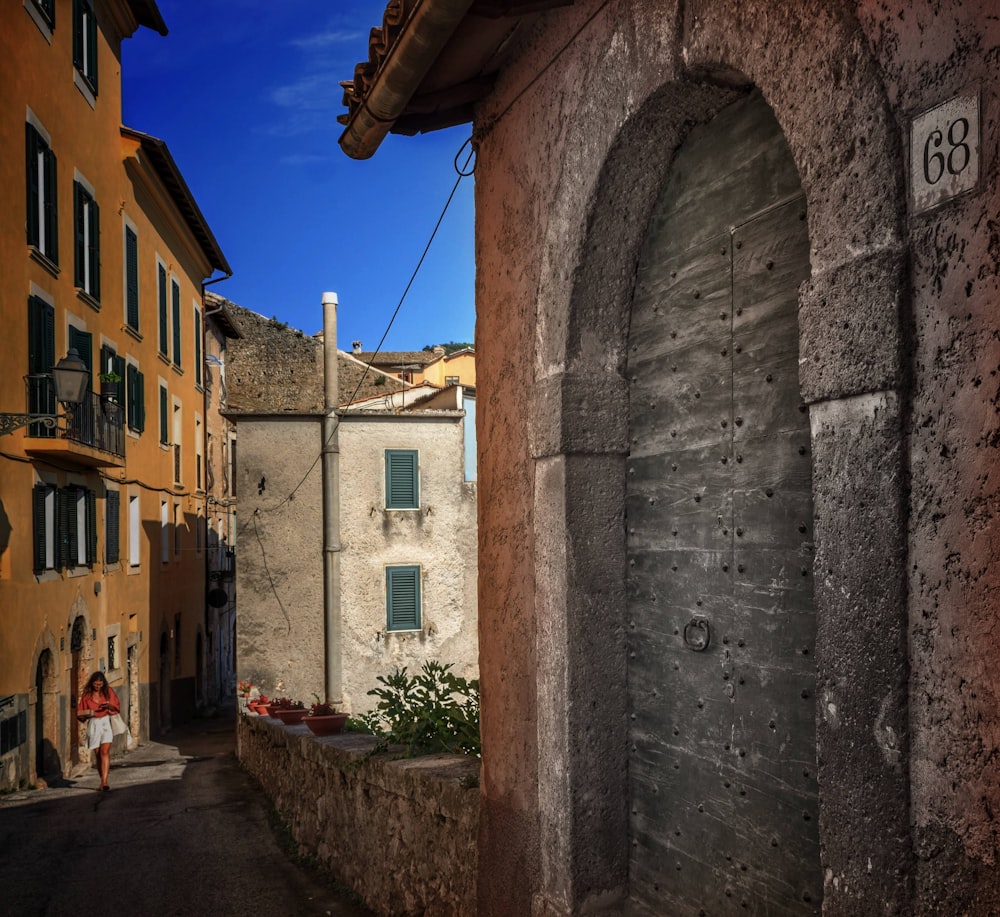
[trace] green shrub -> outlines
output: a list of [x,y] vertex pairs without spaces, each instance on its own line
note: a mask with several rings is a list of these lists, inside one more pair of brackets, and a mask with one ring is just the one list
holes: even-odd
[[383,685],[367,693],[380,698],[374,710],[360,716],[370,730],[389,744],[404,744],[410,754],[438,752],[459,752],[476,756],[481,754],[479,727],[479,681],[460,677],[451,672],[452,665],[429,660],[423,664],[419,673],[410,677],[405,667],[397,670],[391,675],[376,678]]

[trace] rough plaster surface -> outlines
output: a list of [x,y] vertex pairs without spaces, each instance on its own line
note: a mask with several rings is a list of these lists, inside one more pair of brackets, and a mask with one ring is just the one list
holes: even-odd
[[[344,709],[353,712],[368,710],[378,701],[366,693],[377,685],[376,678],[404,666],[413,674],[427,658],[453,664],[454,673],[469,678],[478,678],[476,503],[477,483],[464,481],[464,416],[459,413],[413,413],[381,417],[349,415],[342,420],[339,437],[341,454],[341,553]],[[385,566],[419,564],[422,569],[422,630],[415,632],[386,632]],[[415,449],[419,451],[420,510],[386,510],[385,505],[385,449]]]
[[270,718],[241,714],[238,723],[238,754],[242,766],[257,779],[289,829],[301,852],[320,861],[342,883],[357,893],[374,913],[388,917],[435,915],[442,917],[474,917],[477,855],[475,839],[479,816],[478,759],[455,755],[434,755],[398,760],[387,756],[365,757],[375,741],[371,737],[347,734],[315,738],[304,725],[286,726]]
[[[707,120],[736,92],[759,86],[786,133],[807,198],[812,274],[801,295],[802,390],[814,413],[819,648],[822,839],[827,882],[824,915],[939,913],[947,900],[969,914],[986,914],[997,893],[998,697],[990,679],[998,572],[996,449],[1000,446],[1000,343],[996,329],[1000,229],[997,218],[999,20],[990,2],[945,2],[915,9],[899,0],[852,3],[695,0],[678,7],[644,0],[592,1],[549,12],[521,48],[478,114],[477,268],[480,476],[480,624],[485,763],[480,857],[492,866],[479,877],[481,914],[525,913],[529,895],[538,914],[572,914],[615,907],[577,878],[601,843],[585,832],[587,777],[600,770],[600,754],[579,741],[572,706],[602,674],[601,655],[566,623],[617,562],[613,553],[584,568],[572,562],[580,547],[602,540],[601,520],[567,514],[556,454],[621,455],[621,417],[614,414],[636,255],[651,204],[691,123]],[[911,116],[971,86],[981,90],[983,175],[976,191],[917,218],[906,213],[906,138]],[[611,731],[624,705],[597,720]],[[618,624],[613,607],[600,633],[611,636]],[[589,376],[600,391],[583,394],[577,379]],[[603,762],[608,770],[624,766],[624,753]],[[579,598],[552,603],[561,590]]]

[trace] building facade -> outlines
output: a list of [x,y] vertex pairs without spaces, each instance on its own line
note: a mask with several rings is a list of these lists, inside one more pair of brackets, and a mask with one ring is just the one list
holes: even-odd
[[[153,1],[29,0],[4,8],[0,102],[3,221],[0,225],[0,317],[8,337],[8,356],[0,367],[0,393],[9,414],[61,415],[55,429],[38,420],[6,427],[0,445],[0,501],[4,523],[0,551],[0,598],[5,622],[0,630],[0,788],[67,773],[88,759],[73,712],[79,690],[92,671],[102,669],[122,700],[133,734],[141,739],[192,714],[198,698],[198,645],[204,639],[205,517],[202,281],[217,269],[228,272],[226,261],[163,142],[121,126],[120,44],[140,27],[167,30]],[[69,350],[84,364],[88,390],[68,417],[56,400],[51,370]]]
[[993,914],[998,896],[998,708],[992,672],[998,579],[998,232],[1000,108],[995,7],[986,1],[942,4],[613,0],[486,4],[431,0],[390,6],[346,99],[342,145],[351,156],[370,156],[389,127],[406,134],[468,119],[475,144],[480,558],[479,591],[483,742],[480,914]]
[[236,423],[239,437],[240,559],[237,581],[241,598],[237,634],[238,673],[267,693],[311,701],[313,695],[328,698],[354,714],[375,706],[367,692],[377,686],[377,677],[406,666],[412,673],[427,659],[452,664],[457,675],[477,677],[476,560],[476,481],[465,460],[470,447],[473,391],[413,386],[368,367],[353,356],[335,351],[335,328],[314,339],[242,308],[234,311],[242,337],[231,344],[229,358],[229,415]]

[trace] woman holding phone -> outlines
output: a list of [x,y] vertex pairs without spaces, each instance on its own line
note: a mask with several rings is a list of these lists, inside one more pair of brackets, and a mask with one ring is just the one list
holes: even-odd
[[98,752],[98,765],[101,782],[99,790],[107,792],[110,788],[107,783],[110,766],[110,753],[113,736],[110,717],[120,712],[120,702],[115,692],[108,684],[103,672],[98,671],[92,674],[81,694],[76,715],[80,721],[87,723],[87,748]]

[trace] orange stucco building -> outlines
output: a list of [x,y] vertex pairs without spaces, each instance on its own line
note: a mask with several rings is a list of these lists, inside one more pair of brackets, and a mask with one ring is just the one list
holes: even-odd
[[67,773],[87,757],[71,707],[88,673],[101,668],[119,695],[133,733],[141,739],[192,713],[204,690],[206,562],[204,280],[229,266],[164,143],[121,125],[121,43],[142,26],[167,34],[154,0],[25,0],[5,5],[0,20],[0,214],[0,319],[7,340],[0,370],[0,408],[8,414],[65,414],[52,389],[52,365],[74,348],[87,369],[88,388],[83,401],[53,429],[38,421],[3,418],[0,440],[0,789],[25,784],[45,775]]

